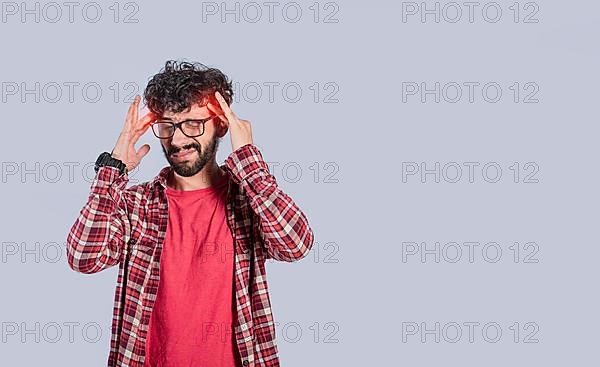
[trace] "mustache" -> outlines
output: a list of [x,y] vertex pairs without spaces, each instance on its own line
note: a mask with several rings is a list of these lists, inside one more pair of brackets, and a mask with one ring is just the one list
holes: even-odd
[[196,151],[200,152],[200,146],[196,143],[191,143],[181,147],[174,147],[172,146],[169,148],[168,155],[171,156],[174,154],[178,153],[183,150],[192,149],[192,148],[198,150]]

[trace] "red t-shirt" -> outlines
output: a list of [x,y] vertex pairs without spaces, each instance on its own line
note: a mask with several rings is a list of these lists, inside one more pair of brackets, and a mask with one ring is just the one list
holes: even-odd
[[169,221],[160,261],[160,278],[157,296],[151,316],[146,346],[145,367],[190,366],[235,367],[240,365],[233,327],[233,317],[235,313],[234,290],[234,264],[233,241],[226,219],[225,207],[228,175],[224,176],[211,187],[189,191],[179,191],[166,187]]

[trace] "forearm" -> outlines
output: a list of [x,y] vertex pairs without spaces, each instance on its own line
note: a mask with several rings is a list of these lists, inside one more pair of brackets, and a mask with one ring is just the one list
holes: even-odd
[[90,194],[86,203],[80,212],[67,237],[67,257],[69,265],[73,270],[83,273],[95,273],[117,264],[121,260],[122,249],[128,236],[129,228],[124,192],[128,179],[127,174],[120,176],[117,168],[106,166],[99,169],[92,184]]
[[251,143],[239,148],[230,155],[225,162],[237,183],[241,185],[248,198],[253,211],[259,219],[261,236],[269,257],[276,260],[290,262],[299,260],[307,255],[312,247],[314,235],[305,215],[296,204],[278,185],[274,176],[268,171],[268,167],[257,147]]

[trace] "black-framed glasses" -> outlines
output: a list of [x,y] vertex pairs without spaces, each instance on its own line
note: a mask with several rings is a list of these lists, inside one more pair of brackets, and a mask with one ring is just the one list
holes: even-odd
[[161,139],[167,139],[173,137],[176,129],[180,128],[184,135],[188,137],[197,137],[203,135],[205,130],[205,123],[218,116],[212,116],[204,119],[190,119],[175,123],[171,121],[161,120],[157,121],[152,124],[152,129],[155,136]]

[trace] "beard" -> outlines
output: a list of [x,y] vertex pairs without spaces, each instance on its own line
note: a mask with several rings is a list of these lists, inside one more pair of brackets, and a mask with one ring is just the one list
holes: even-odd
[[[198,142],[191,143],[179,148],[171,146],[167,152],[164,146],[161,144],[162,149],[165,156],[170,165],[177,174],[183,177],[190,177],[200,172],[209,161],[214,158],[221,139],[214,136],[207,146],[202,150]],[[189,159],[186,161],[176,161],[172,154],[191,148],[195,150],[198,154],[198,157],[194,159]]]

